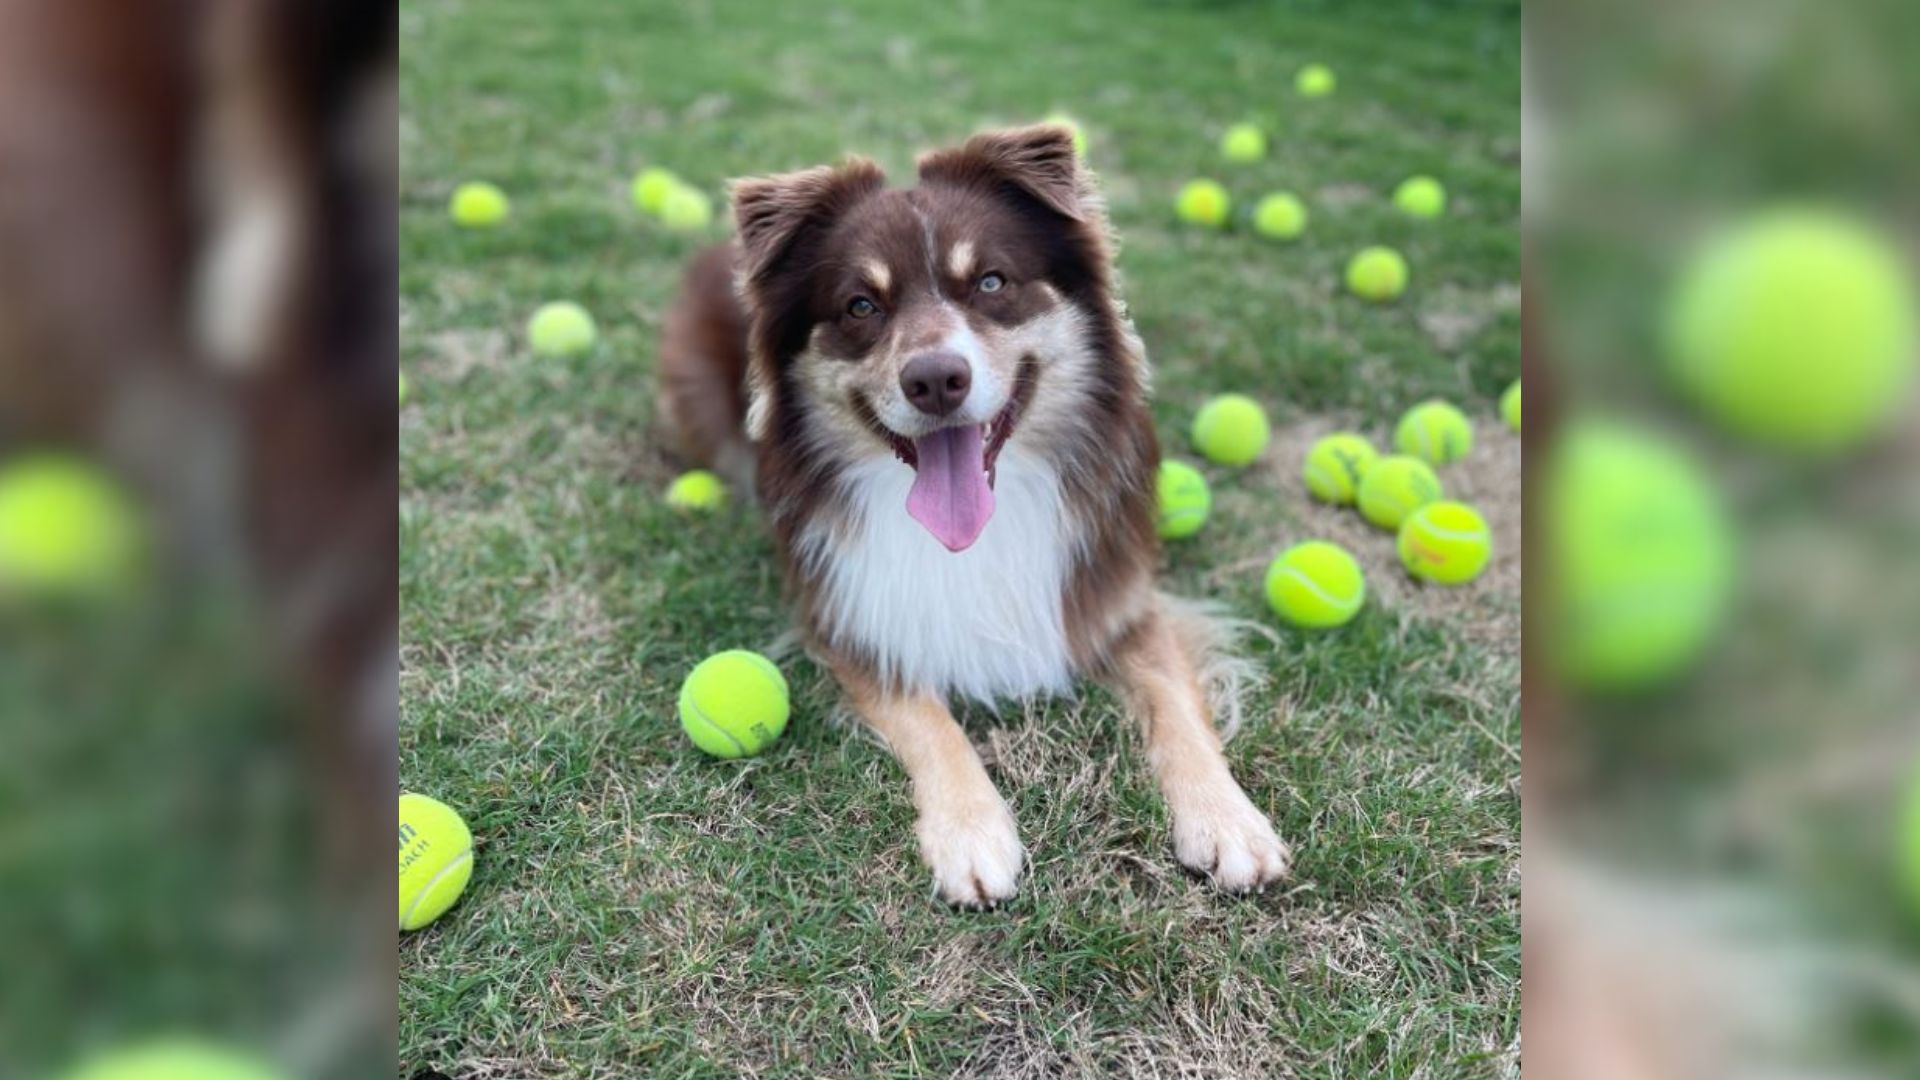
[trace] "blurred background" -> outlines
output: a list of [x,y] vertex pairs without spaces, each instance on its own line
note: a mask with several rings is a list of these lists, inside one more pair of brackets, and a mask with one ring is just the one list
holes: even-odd
[[393,981],[384,855],[394,781],[395,639],[395,6],[296,0],[9,0],[0,5],[0,957],[0,1078],[66,1075],[102,1059],[99,1076],[374,1076],[390,1066]]
[[1534,555],[1527,593],[1524,1028],[1530,1067],[1548,1077],[1912,1076],[1920,1054],[1920,880],[1920,419],[1915,407],[1916,122],[1915,7],[1902,3],[1657,2],[1529,4],[1524,63],[1528,541]]

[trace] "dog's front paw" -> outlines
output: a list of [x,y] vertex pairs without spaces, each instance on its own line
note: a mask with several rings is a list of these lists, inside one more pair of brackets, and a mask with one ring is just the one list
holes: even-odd
[[1188,869],[1208,877],[1217,888],[1236,893],[1261,890],[1287,875],[1292,854],[1268,820],[1229,777],[1173,808],[1173,840],[1176,857]]
[[986,797],[926,807],[918,820],[917,831],[922,856],[932,872],[937,894],[943,901],[959,907],[988,908],[1014,896],[1025,856],[1011,811],[997,793],[989,792]]

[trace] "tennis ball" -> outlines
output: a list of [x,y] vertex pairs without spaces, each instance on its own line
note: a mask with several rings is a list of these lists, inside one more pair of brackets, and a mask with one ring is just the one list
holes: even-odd
[[65,1080],[277,1080],[284,1075],[255,1057],[202,1040],[183,1037],[170,1037],[112,1051],[91,1059],[72,1072],[65,1074]]
[[697,189],[680,183],[668,192],[661,205],[660,218],[669,228],[685,231],[703,230],[711,224],[713,214],[711,201],[705,193]]
[[1227,161],[1238,163],[1248,163],[1263,159],[1267,152],[1267,140],[1261,129],[1252,123],[1238,123],[1229,127],[1222,136],[1220,143],[1220,152]]
[[1409,178],[1398,185],[1393,195],[1393,201],[1402,211],[1412,216],[1428,219],[1436,218],[1445,212],[1446,204],[1446,193],[1440,182],[1429,176],[1420,175]]
[[1467,417],[1455,406],[1440,400],[1430,400],[1416,405],[1406,412],[1397,425],[1394,437],[1395,448],[1402,453],[1417,457],[1433,465],[1445,465],[1459,460],[1470,454],[1473,444],[1473,431]]
[[631,194],[634,205],[641,211],[651,215],[660,215],[670,192],[683,185],[676,175],[667,169],[659,167],[648,167],[638,172],[631,185]]
[[449,212],[457,224],[471,228],[496,226],[506,219],[510,211],[510,204],[504,192],[493,184],[482,182],[468,182],[457,186],[449,202]]
[[1521,380],[1516,379],[1502,395],[1499,406],[1502,417],[1517,432],[1522,430],[1522,397]]
[[597,336],[593,318],[582,306],[569,301],[556,301],[540,306],[527,324],[527,335],[534,351],[541,356],[559,358],[582,354],[592,349]]
[[1547,502],[1543,515],[1549,564],[1550,657],[1561,675],[1577,688],[1599,691],[1629,691],[1649,688],[1678,674],[1699,656],[1720,624],[1733,581],[1731,534],[1711,485],[1677,447],[1631,429],[1588,421],[1567,429],[1550,455],[1539,488]]
[[695,667],[683,684],[678,704],[681,727],[696,746],[712,756],[729,759],[758,754],[781,736],[789,717],[788,685],[778,668],[761,654],[744,650],[730,650],[710,656]]
[[0,471],[0,600],[27,597],[41,599],[97,597],[129,583],[137,571],[145,545],[140,516],[128,496],[104,471],[78,458],[49,453],[16,460]]
[[1307,541],[1289,548],[1271,562],[1265,580],[1265,593],[1273,611],[1297,627],[1319,629],[1340,626],[1351,620],[1361,607],[1366,593],[1363,572],[1351,554],[1337,545],[1323,541]]
[[1083,158],[1086,156],[1088,144],[1084,130],[1075,118],[1063,112],[1056,111],[1043,118],[1043,123],[1066,127],[1070,130],[1076,155]]
[[1898,250],[1865,222],[1834,212],[1810,209],[1779,209],[1762,215],[1705,246],[1684,269],[1675,288],[1665,330],[1670,369],[1677,382],[1711,416],[1738,434],[1781,449],[1816,454],[1844,451],[1881,430],[1902,401],[1920,352],[1912,273]]
[[1260,405],[1249,396],[1230,393],[1216,397],[1206,403],[1196,415],[1192,435],[1193,444],[1208,459],[1219,464],[1239,467],[1252,463],[1266,446],[1270,432],[1268,422]]
[[1378,452],[1363,436],[1349,432],[1339,432],[1324,437],[1314,443],[1304,461],[1302,476],[1306,486],[1314,497],[1330,503],[1348,505],[1353,503],[1364,476],[1378,459]]
[[1196,179],[1183,186],[1176,199],[1176,212],[1181,221],[1213,228],[1225,227],[1230,215],[1231,200],[1224,186],[1210,179]]
[[1254,228],[1260,235],[1278,239],[1290,239],[1298,237],[1304,230],[1308,221],[1307,211],[1299,199],[1290,193],[1281,192],[1267,195],[1256,205],[1254,216]]
[[1381,458],[1370,467],[1363,478],[1357,496],[1357,503],[1364,518],[1382,529],[1397,530],[1412,511],[1443,497],[1443,489],[1438,478],[1425,462],[1412,456],[1395,455]]
[[1346,283],[1353,293],[1368,300],[1383,302],[1395,299],[1404,291],[1408,278],[1408,269],[1404,259],[1398,252],[1388,247],[1376,246],[1364,249],[1353,257],[1346,270]]
[[457,812],[445,804],[423,795],[405,792],[399,796],[398,925],[403,932],[421,929],[438,918],[459,899],[472,874],[472,837],[467,825]]
[[1336,88],[1336,79],[1334,73],[1325,64],[1311,63],[1297,71],[1295,82],[1297,93],[1304,97],[1315,98],[1324,97],[1333,93]]
[[1198,470],[1182,462],[1167,460],[1161,463],[1156,482],[1159,509],[1158,534],[1165,539],[1183,539],[1195,535],[1205,523],[1210,509],[1211,495],[1206,479]]
[[1440,584],[1462,584],[1478,576],[1488,563],[1491,551],[1490,531],[1479,513],[1463,503],[1442,501],[1427,504],[1409,514],[1399,530],[1397,546],[1402,563],[1413,576]]
[[669,506],[682,510],[709,510],[718,508],[726,501],[728,494],[727,486],[713,473],[706,470],[692,470],[681,475],[672,482],[666,494],[666,501]]

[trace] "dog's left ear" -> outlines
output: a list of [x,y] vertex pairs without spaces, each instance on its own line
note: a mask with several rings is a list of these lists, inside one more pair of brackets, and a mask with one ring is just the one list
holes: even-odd
[[1075,152],[1072,132],[1064,126],[1045,124],[979,133],[959,147],[925,154],[917,161],[920,180],[968,185],[1010,186],[1073,222],[1084,222],[1099,218],[1100,208],[1089,177],[1080,169]]

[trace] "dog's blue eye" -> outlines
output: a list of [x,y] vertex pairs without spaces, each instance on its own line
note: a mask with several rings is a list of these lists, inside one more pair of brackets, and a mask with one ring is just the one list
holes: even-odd
[[856,297],[849,304],[847,310],[848,314],[857,319],[865,319],[876,313],[878,309],[874,303],[865,297]]
[[979,291],[991,293],[999,291],[1005,286],[1005,280],[1001,274],[990,272],[981,277],[978,284]]

